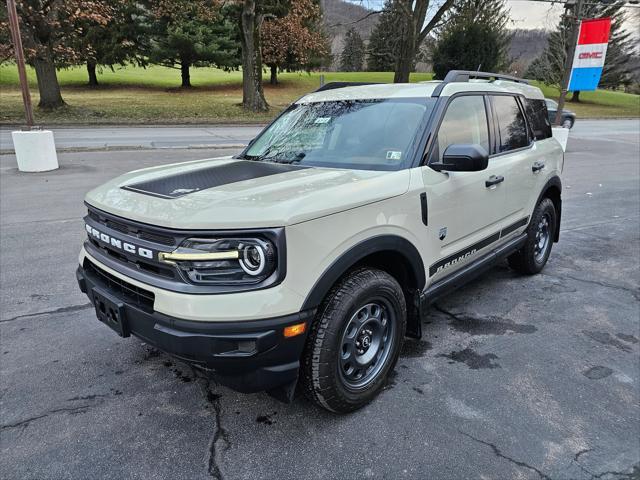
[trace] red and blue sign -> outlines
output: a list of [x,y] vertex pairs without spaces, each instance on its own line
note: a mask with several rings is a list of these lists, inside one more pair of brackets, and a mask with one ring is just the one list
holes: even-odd
[[577,45],[576,47],[568,90],[571,91],[583,91],[596,90],[603,70],[611,26],[611,18],[601,18],[599,19],[586,19],[581,21]]

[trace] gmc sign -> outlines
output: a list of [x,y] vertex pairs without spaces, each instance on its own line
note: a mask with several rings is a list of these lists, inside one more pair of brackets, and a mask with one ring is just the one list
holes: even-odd
[[599,51],[595,51],[591,52],[581,52],[578,57],[578,59],[582,60],[583,59],[601,59],[603,56],[603,52]]

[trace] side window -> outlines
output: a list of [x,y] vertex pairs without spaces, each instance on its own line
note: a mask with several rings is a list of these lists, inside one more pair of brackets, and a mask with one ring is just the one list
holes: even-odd
[[534,136],[537,141],[552,137],[552,132],[545,100],[526,99],[524,103],[527,116],[533,131]]
[[489,152],[489,137],[486,110],[483,97],[479,95],[455,97],[448,106],[439,129],[430,157],[430,161],[442,161],[444,152],[449,145],[456,144],[479,144]]
[[494,113],[497,119],[499,132],[497,142],[497,152],[501,153],[520,148],[526,147],[529,143],[525,120],[515,97],[504,95],[494,95],[492,99],[494,109]]

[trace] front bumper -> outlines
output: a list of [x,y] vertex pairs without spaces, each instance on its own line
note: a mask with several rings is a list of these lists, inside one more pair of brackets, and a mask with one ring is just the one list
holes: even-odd
[[[297,380],[299,364],[309,324],[314,314],[313,310],[280,317],[259,320],[224,322],[209,322],[188,320],[167,316],[135,302],[106,278],[96,273],[100,270],[79,266],[76,275],[81,290],[96,307],[96,294],[115,299],[126,323],[126,328],[119,333],[125,337],[131,334],[175,357],[210,371],[219,382],[241,392],[248,393],[273,390],[279,387],[294,385]],[[283,330],[286,326],[306,322],[305,334],[289,338],[284,337]]]

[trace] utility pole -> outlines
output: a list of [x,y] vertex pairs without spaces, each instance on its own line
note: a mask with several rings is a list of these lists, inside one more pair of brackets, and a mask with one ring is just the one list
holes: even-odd
[[[565,68],[562,80],[560,96],[558,100],[558,106],[555,121],[555,126],[560,126],[562,122],[562,113],[564,108],[565,100],[568,90],[579,32],[583,4],[584,0],[568,0],[565,4],[565,16],[571,18],[572,26],[569,38],[570,46],[565,64]],[[570,9],[573,9],[573,13],[570,13]]]
[[32,103],[28,85],[25,64],[24,55],[15,0],[7,0],[8,17],[14,50],[21,88],[26,120],[28,129],[32,129],[34,123]]

